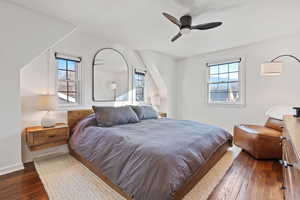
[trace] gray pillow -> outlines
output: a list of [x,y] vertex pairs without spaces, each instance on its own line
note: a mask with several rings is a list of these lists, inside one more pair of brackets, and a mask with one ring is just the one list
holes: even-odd
[[140,121],[141,120],[152,119],[156,119],[158,118],[158,114],[157,113],[152,106],[132,106],[133,109],[137,115]]
[[139,120],[135,112],[134,112],[130,106],[114,107],[101,107],[93,106],[93,110],[94,110],[97,123],[98,126],[105,127],[110,127],[116,125],[126,124],[129,123],[135,123],[139,122]]

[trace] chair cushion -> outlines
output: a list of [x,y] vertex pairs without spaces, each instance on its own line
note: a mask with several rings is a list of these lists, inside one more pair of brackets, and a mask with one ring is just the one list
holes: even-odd
[[269,118],[266,123],[265,126],[269,128],[274,129],[278,131],[282,132],[283,126],[283,121],[281,120],[276,119],[272,118]]
[[239,128],[245,132],[245,133],[261,135],[266,136],[279,137],[283,134],[281,132],[274,129],[262,126],[256,125],[240,125]]
[[257,159],[281,159],[282,153],[281,141],[280,136],[283,134],[279,131],[262,126],[254,125],[240,125],[234,127],[234,143],[250,154]]

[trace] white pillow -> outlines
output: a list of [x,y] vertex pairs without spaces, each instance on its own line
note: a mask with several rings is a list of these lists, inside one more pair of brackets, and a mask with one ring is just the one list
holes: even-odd
[[267,110],[265,114],[267,116],[271,118],[282,120],[283,120],[283,116],[286,115],[295,115],[296,113],[296,112],[293,108],[293,106],[282,106],[278,105],[280,106],[274,106]]

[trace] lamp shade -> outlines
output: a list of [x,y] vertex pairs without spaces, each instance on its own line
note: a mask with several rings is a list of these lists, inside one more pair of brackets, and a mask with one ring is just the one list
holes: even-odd
[[276,62],[273,62],[269,63],[265,63],[261,65],[261,76],[273,76],[280,75],[282,71],[282,69],[283,63]]
[[157,96],[152,96],[151,99],[151,104],[155,106],[159,106],[160,104],[160,96],[156,95]]
[[38,98],[38,109],[41,110],[45,110],[49,111],[54,110],[56,109],[57,103],[56,95],[39,95]]

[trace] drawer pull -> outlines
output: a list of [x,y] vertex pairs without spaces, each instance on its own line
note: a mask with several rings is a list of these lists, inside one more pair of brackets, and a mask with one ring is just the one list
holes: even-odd
[[286,161],[280,160],[279,161],[279,162],[283,167],[288,168],[288,167],[292,167],[294,166]]
[[54,138],[55,136],[56,135],[52,135],[48,136],[48,138]]

